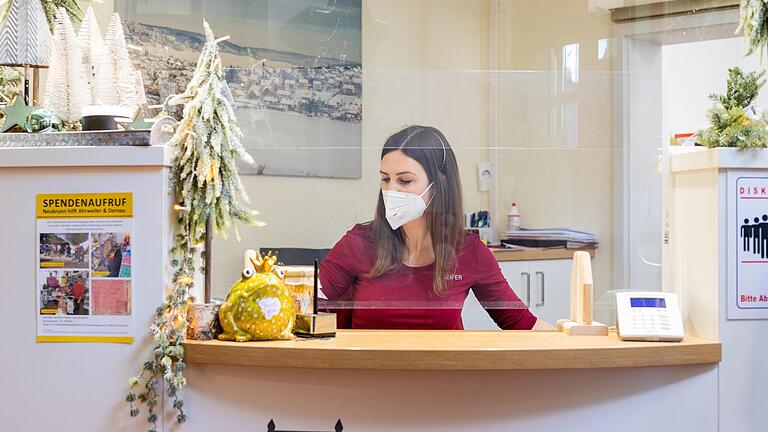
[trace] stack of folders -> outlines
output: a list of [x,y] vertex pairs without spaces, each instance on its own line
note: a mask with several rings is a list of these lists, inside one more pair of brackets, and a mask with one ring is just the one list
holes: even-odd
[[564,228],[534,229],[520,228],[522,229],[505,232],[504,237],[501,241],[502,245],[514,249],[537,248],[567,248],[571,249],[590,248],[597,248],[598,242],[594,234]]

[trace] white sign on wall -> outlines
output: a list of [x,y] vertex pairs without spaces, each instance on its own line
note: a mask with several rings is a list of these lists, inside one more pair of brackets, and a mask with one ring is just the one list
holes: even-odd
[[727,315],[729,319],[768,319],[768,176],[763,172],[732,172],[728,176],[729,191],[728,195],[728,238],[729,258],[728,271],[729,278]]

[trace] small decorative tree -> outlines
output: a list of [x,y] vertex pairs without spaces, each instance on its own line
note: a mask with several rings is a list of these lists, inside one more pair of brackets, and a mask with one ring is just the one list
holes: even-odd
[[141,104],[141,96],[143,89],[137,88],[139,81],[137,76],[140,72],[135,69],[130,59],[121,19],[118,13],[113,13],[109,22],[105,39],[106,54],[96,71],[96,93],[95,101],[100,104],[113,105],[118,105],[132,109]]
[[61,118],[70,123],[76,123],[81,117],[83,107],[91,103],[91,94],[87,82],[85,69],[81,50],[73,27],[65,8],[60,8],[57,15],[50,60],[50,65],[43,104],[58,114]]
[[[211,229],[224,234],[236,220],[251,224],[261,224],[253,219],[256,213],[240,204],[248,201],[236,167],[236,158],[253,163],[241,143],[242,136],[231,103],[223,94],[225,84],[218,49],[218,42],[208,24],[203,21],[206,41],[194,74],[184,93],[173,97],[171,104],[184,104],[183,118],[168,145],[174,149],[176,154],[171,171],[171,184],[177,203],[179,231],[169,252],[173,269],[172,288],[163,305],[158,308],[150,330],[154,337],[155,345],[151,359],[145,362],[141,373],[129,380],[130,388],[126,399],[130,404],[131,416],[139,415],[139,408],[133,405],[136,400],[146,404],[151,431],[155,429],[158,416],[154,409],[157,404],[159,380],[165,379],[168,396],[173,399],[173,406],[177,411],[177,422],[183,422],[187,418],[178,392],[186,383],[183,373],[185,367],[183,345],[186,329],[186,312],[196,269],[196,254]],[[201,271],[209,270],[210,263],[203,261]],[[133,391],[143,383],[138,395]]]
[[93,9],[89,6],[86,12],[78,33],[78,41],[83,54],[83,59],[86,71],[89,86],[93,95],[92,103],[96,103],[95,79],[96,74],[96,70],[104,57],[106,53],[106,47]]
[[14,0],[0,28],[0,63],[14,65],[29,65],[38,66],[47,65],[50,49],[51,37],[51,30],[39,0]]
[[[77,0],[37,0],[41,5],[46,18],[51,29],[53,31],[55,24],[58,8],[64,8],[67,13],[70,17],[73,23],[78,24],[80,23],[83,16],[83,12],[79,5]],[[5,0],[0,7],[0,22],[4,22],[8,16],[11,9],[18,0]]]
[[711,125],[707,130],[698,131],[699,143],[709,147],[763,148],[768,147],[768,120],[764,114],[758,117],[755,111],[751,106],[761,89],[765,84],[765,71],[744,73],[739,67],[729,69],[729,77],[725,96],[713,94],[709,96],[717,105],[708,111],[708,115]]

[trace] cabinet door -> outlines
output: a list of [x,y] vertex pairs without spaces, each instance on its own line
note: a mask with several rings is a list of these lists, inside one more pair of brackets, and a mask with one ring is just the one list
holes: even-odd
[[566,319],[570,317],[570,275],[572,260],[542,260],[538,261],[530,261],[529,271],[531,275],[531,312],[539,318],[552,324],[561,319]]
[[530,305],[532,293],[532,276],[530,268],[531,261],[508,261],[499,263],[503,274],[507,280],[510,286],[518,297],[527,305]]
[[[498,330],[499,328],[479,302],[471,289],[462,309],[462,321],[466,330]],[[522,301],[526,303],[527,287],[528,283],[532,284],[532,277],[528,271],[528,261],[511,261],[509,262],[500,262],[500,267],[505,277],[512,288]]]

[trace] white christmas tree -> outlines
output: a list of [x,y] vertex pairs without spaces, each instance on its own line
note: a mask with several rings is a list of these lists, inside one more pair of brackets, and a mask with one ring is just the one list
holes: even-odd
[[88,86],[82,54],[73,26],[65,9],[60,7],[57,11],[50,59],[50,63],[43,105],[54,111],[66,121],[73,123],[81,119],[83,107],[90,104],[91,98],[90,90]]
[[40,65],[47,64],[51,34],[43,8],[39,0],[16,0],[11,3],[10,8],[0,31],[0,64],[8,64]]
[[83,59],[87,75],[88,83],[94,97],[92,102],[96,103],[95,79],[97,68],[105,56],[106,50],[103,38],[93,9],[89,6],[86,12],[78,33],[78,41],[83,54]]
[[115,77],[115,65],[111,58],[108,50],[97,67],[94,85],[94,93],[93,100],[95,104],[108,105],[119,105],[120,98]]
[[147,105],[148,101],[146,96],[145,87],[141,70],[135,68],[134,80],[135,78],[135,86],[137,93],[137,98],[140,105]]
[[133,109],[137,107],[141,102],[143,90],[138,88],[137,71],[131,62],[119,13],[114,13],[111,17],[105,39],[106,53],[97,70],[96,83],[96,101],[101,104],[118,105]]

